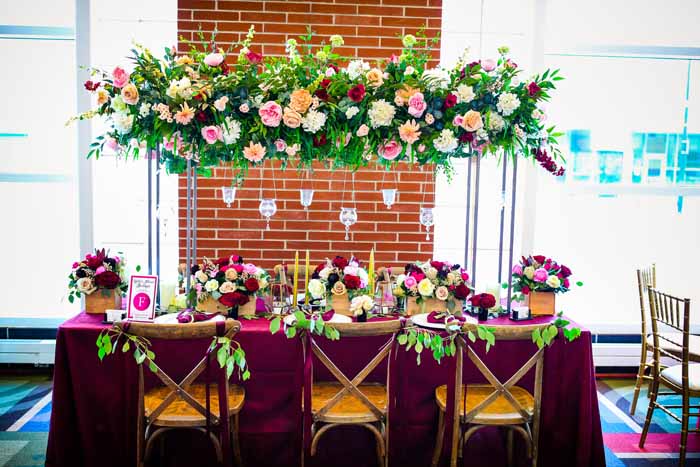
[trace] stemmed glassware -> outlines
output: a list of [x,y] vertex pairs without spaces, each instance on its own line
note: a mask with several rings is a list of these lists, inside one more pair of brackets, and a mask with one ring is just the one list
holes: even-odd
[[357,212],[356,208],[341,207],[341,210],[339,218],[341,223],[345,226],[345,240],[348,241],[349,239],[349,232],[350,226],[354,225],[357,221]]
[[312,204],[313,199],[314,191],[313,189],[301,189],[300,192],[300,202],[302,206],[303,206],[305,211],[308,211],[308,207]]
[[271,198],[265,198],[260,201],[259,210],[260,214],[265,217],[267,222],[266,225],[266,230],[270,230],[269,222],[271,217],[277,212],[277,208],[275,199]]
[[397,189],[382,189],[383,202],[387,207],[387,209],[391,209],[392,205],[395,204]]
[[235,199],[236,191],[236,187],[232,187],[222,186],[221,188],[223,200],[227,205],[228,208],[230,208],[232,203]]
[[420,208],[420,213],[419,218],[420,224],[426,227],[426,240],[430,240],[430,229],[434,222],[433,212],[433,208],[427,208],[423,207],[425,208]]

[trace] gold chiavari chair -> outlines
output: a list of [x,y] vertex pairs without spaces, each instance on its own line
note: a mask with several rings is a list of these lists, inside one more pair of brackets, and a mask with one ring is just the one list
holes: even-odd
[[[238,435],[239,415],[245,401],[245,389],[237,385],[229,385],[226,377],[224,394],[228,395],[227,403],[220,405],[218,385],[214,383],[209,384],[209,405],[206,400],[207,392],[206,384],[194,382],[206,370],[207,360],[214,360],[209,364],[218,366],[214,352],[208,352],[179,384],[165,373],[157,363],[147,356],[143,364],[139,365],[138,386],[139,416],[137,420],[137,467],[143,467],[156,439],[170,430],[183,428],[196,430],[209,434],[215,447],[217,458],[220,463],[231,461],[223,458],[222,444],[231,445],[238,466],[242,466],[241,454]],[[228,319],[224,322],[206,321],[188,324],[162,324],[131,322],[120,322],[115,325],[125,332],[151,340],[176,340],[205,339],[220,335],[231,339],[242,327],[238,321]],[[156,375],[162,384],[145,392],[143,365],[153,364]],[[220,412],[220,407],[227,407],[226,424]],[[218,431],[219,437],[215,436]]]
[[647,319],[648,313],[646,309],[645,303],[648,299],[647,288],[650,286],[656,289],[656,269],[654,263],[650,267],[641,269],[636,269],[641,316],[641,354],[639,366],[632,403],[630,409],[630,414],[634,415],[640,390],[644,381],[651,383],[652,379],[652,375],[647,375],[647,371],[651,371],[653,361],[649,359],[649,353],[653,353],[653,343],[649,338],[650,336],[647,324]]
[[[690,300],[676,297],[659,291],[650,286],[648,290],[654,347],[652,370],[653,377],[649,397],[649,403],[646,419],[639,443],[640,448],[644,447],[654,410],[658,408],[681,423],[680,459],[679,466],[685,467],[688,431],[700,432],[700,429],[688,429],[689,417],[700,417],[700,405],[690,405],[690,397],[700,397],[700,364],[690,364]],[[659,397],[669,396],[682,395],[682,405],[663,404],[658,401]],[[660,363],[661,357],[676,360],[678,364],[662,369]],[[671,392],[659,392],[660,385],[664,385]],[[681,417],[674,413],[671,409],[681,409]],[[675,348],[675,351],[670,351],[666,348]],[[691,413],[691,408],[696,411]]]
[[[446,414],[447,400],[447,385],[436,387],[435,396],[439,410],[438,433],[431,466],[435,467],[439,464],[444,438],[446,416],[453,416],[453,436],[451,442],[450,467],[456,467],[458,457],[461,457],[463,447],[474,433],[483,427],[494,426],[507,428],[507,453],[508,465],[513,465],[513,434],[517,432],[523,437],[527,444],[527,452],[533,467],[537,466],[540,417],[544,360],[544,347],[535,351],[523,366],[514,373],[505,383],[501,382],[462,337],[457,337],[457,344],[454,405],[455,409],[454,414]],[[494,326],[494,333],[497,341],[512,340],[521,340],[532,342],[532,332],[537,328],[545,328],[547,324],[515,326]],[[462,385],[463,358],[464,352],[489,383]],[[534,369],[534,394],[516,384]],[[475,332],[475,325],[468,323],[463,328]]]

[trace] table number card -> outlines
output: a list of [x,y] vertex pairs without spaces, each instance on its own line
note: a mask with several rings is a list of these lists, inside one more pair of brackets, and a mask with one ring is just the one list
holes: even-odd
[[128,306],[127,313],[127,318],[136,321],[153,321],[155,317],[155,312],[156,296],[158,288],[158,276],[149,276],[133,275],[130,281]]

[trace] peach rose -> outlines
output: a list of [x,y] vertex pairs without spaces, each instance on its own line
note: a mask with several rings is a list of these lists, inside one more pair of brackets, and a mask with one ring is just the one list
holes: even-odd
[[483,128],[483,121],[481,115],[478,111],[470,110],[463,116],[462,126],[466,131],[473,132]]
[[137,88],[131,83],[127,83],[122,89],[121,94],[124,102],[130,105],[134,105],[138,102],[139,98],[139,94]]
[[301,124],[302,116],[298,112],[294,110],[289,107],[285,107],[283,115],[283,121],[286,126],[290,128],[298,128]]
[[252,162],[258,162],[262,160],[265,156],[266,150],[260,143],[254,143],[251,141],[249,145],[243,149],[244,157],[248,160]]
[[399,97],[404,101],[408,101],[412,95],[419,91],[419,89],[414,88],[407,85],[406,85],[401,89],[396,91],[395,95]]
[[383,74],[381,70],[377,68],[374,68],[367,72],[365,76],[369,85],[375,88],[380,87],[383,83]]
[[97,94],[97,103],[98,107],[103,105],[109,101],[109,95],[107,91],[103,89],[98,89]]
[[358,129],[356,132],[356,134],[358,137],[362,137],[367,136],[369,132],[369,128],[366,124],[362,124]]
[[258,109],[258,113],[261,118],[262,123],[266,126],[271,127],[278,127],[282,118],[282,110],[281,106],[274,101],[268,101]]
[[291,93],[289,107],[293,110],[301,114],[307,111],[312,101],[312,97],[310,93],[305,89],[298,89]]

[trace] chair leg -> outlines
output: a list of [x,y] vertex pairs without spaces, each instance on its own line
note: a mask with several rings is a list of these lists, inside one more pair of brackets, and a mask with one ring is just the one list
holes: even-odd
[[437,434],[436,443],[433,454],[432,458],[431,467],[437,467],[440,459],[443,445],[444,441],[445,423],[445,412],[439,410],[438,430]]
[[507,441],[506,439],[507,447],[507,466],[510,467],[513,465],[513,454],[514,442],[513,431],[510,427],[508,428],[507,429]]
[[634,415],[636,410],[637,403],[641,387],[644,379],[644,375],[646,367],[646,356],[643,350],[641,361],[639,366],[638,373],[635,385],[634,393],[630,409],[630,415]]
[[680,444],[679,463],[679,467],[685,467],[686,463],[687,440],[688,436],[689,412],[689,397],[686,393],[683,396],[683,407],[682,420],[681,439]]
[[654,379],[651,384],[651,388],[649,394],[649,404],[645,421],[641,436],[640,435],[639,447],[643,448],[645,443],[648,432],[655,407],[659,386],[658,380]]
[[239,433],[239,415],[240,414],[236,413],[233,418],[232,443],[236,465],[239,467],[243,467],[240,444]]

